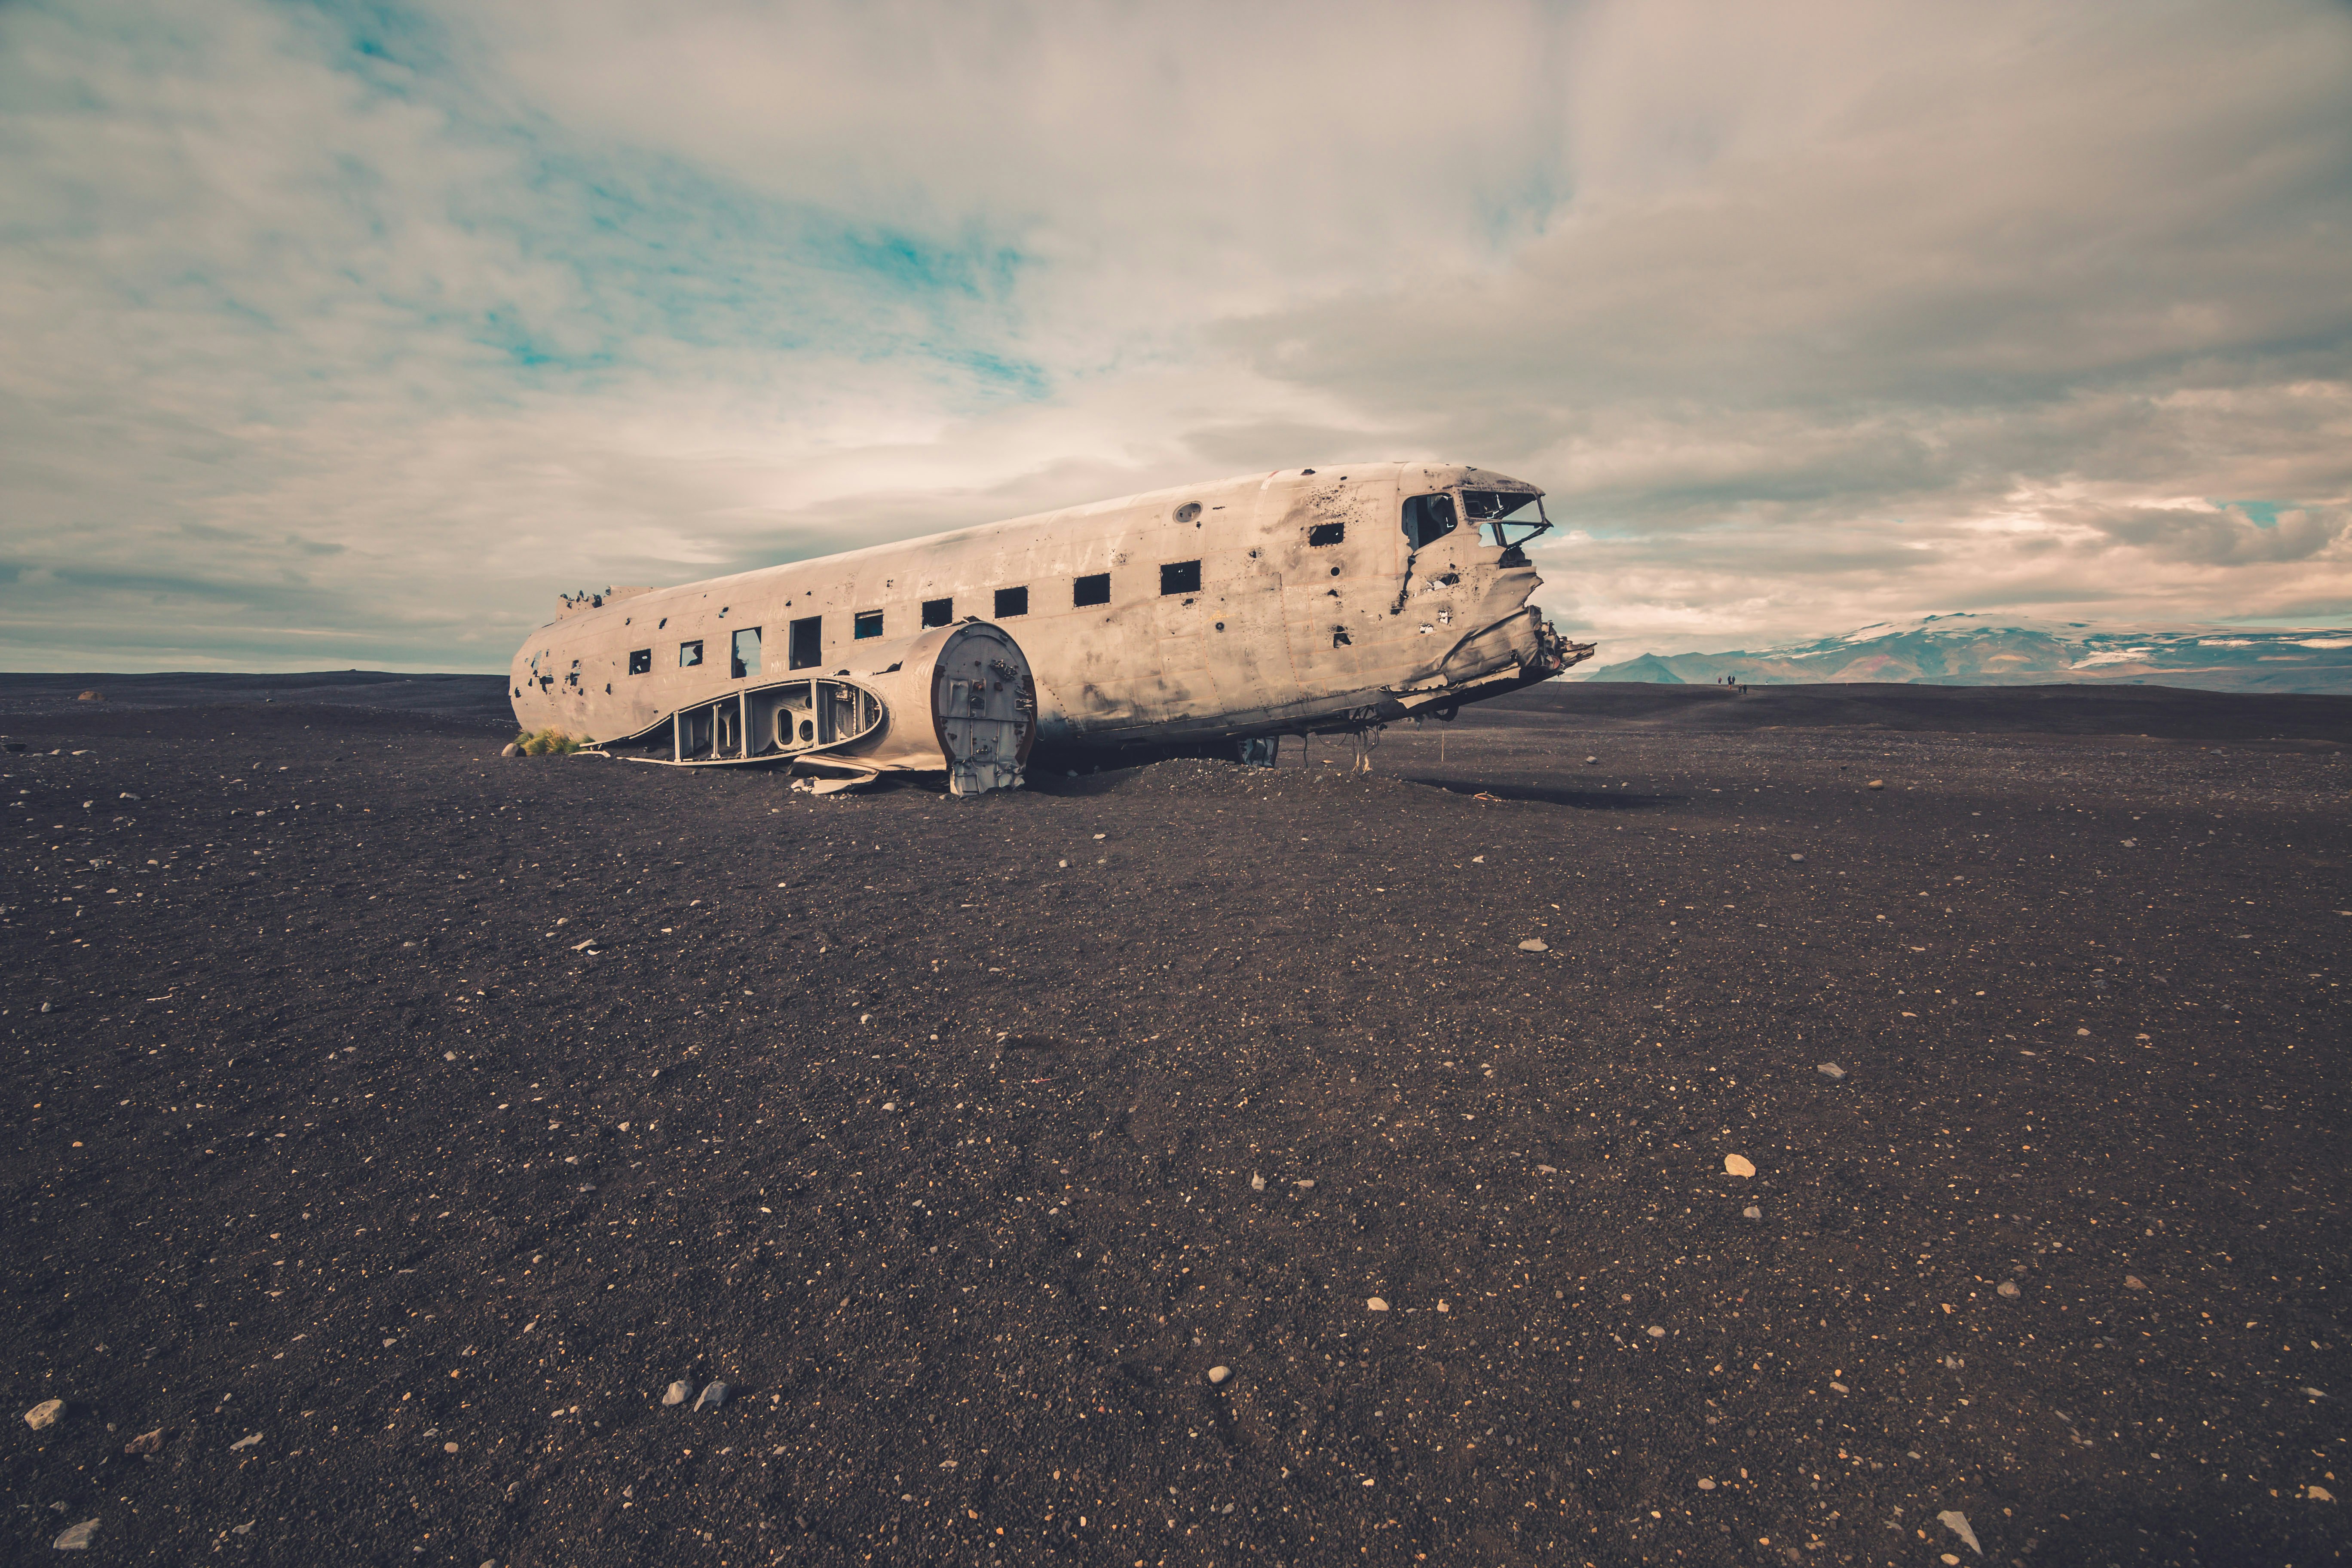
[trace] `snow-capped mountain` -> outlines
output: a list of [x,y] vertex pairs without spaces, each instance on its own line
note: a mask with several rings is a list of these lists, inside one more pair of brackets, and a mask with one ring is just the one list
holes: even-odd
[[1730,676],[1748,684],[1875,682],[1956,685],[2012,685],[2086,682],[2166,685],[2216,690],[2352,694],[2352,631],[2341,629],[2253,629],[2210,626],[2137,626],[1956,613],[1866,626],[1835,637],[1751,651],[1643,656],[1592,670],[1583,679],[1707,685]]

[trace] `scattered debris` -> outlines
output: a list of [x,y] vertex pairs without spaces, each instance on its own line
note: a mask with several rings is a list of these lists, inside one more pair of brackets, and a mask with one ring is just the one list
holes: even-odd
[[724,1405],[731,1392],[730,1385],[724,1382],[714,1381],[704,1388],[692,1407],[694,1412],[698,1412],[707,1407],[714,1409]]
[[1382,1298],[1375,1296],[1367,1300],[1367,1310],[1375,1312],[1385,1312],[1390,1310],[1389,1303]]
[[63,1551],[88,1550],[100,1523],[98,1519],[92,1518],[64,1531],[55,1538],[52,1544],[54,1549]]
[[1824,1062],[1818,1065],[1817,1071],[1833,1080],[1842,1079],[1847,1073],[1839,1064],[1832,1062]]
[[1953,1531],[1973,1551],[1980,1557],[1984,1554],[1965,1514],[1958,1510],[1943,1510],[1937,1514],[1938,1521]]
[[1755,1175],[1756,1168],[1752,1162],[1744,1156],[1736,1153],[1725,1156],[1724,1165],[1727,1173],[1736,1177],[1748,1178]]
[[164,1440],[164,1428],[158,1428],[138,1436],[124,1447],[124,1454],[133,1456],[148,1456],[160,1452]]
[[36,1430],[44,1430],[55,1426],[60,1421],[67,1409],[66,1403],[58,1399],[52,1399],[37,1405],[25,1413],[24,1419],[30,1427]]
[[1230,1368],[1219,1364],[1209,1369],[1207,1374],[1207,1380],[1212,1385],[1220,1384],[1230,1376]]
[[1966,1364],[1964,1359],[1956,1354],[1948,1354],[1943,1359],[1943,1363],[1948,1370],[1956,1371],[1962,1370]]
[[1549,944],[1539,938],[1531,938],[1520,941],[1517,944],[1519,951],[1532,952],[1543,952],[1549,951]]
[[672,1406],[685,1403],[694,1393],[690,1384],[684,1381],[675,1381],[667,1386],[661,1402],[665,1406]]

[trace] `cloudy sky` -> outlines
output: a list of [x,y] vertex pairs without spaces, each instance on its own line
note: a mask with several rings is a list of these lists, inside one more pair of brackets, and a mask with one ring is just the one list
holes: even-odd
[[1541,484],[1563,529],[1537,549],[1554,618],[1615,657],[1744,646],[1929,611],[2344,625],[2352,605],[2352,8],[2339,3],[1611,4],[828,4],[0,0],[0,668],[498,668],[562,588],[673,582],[1157,486],[1277,467],[1418,456],[1471,460]]

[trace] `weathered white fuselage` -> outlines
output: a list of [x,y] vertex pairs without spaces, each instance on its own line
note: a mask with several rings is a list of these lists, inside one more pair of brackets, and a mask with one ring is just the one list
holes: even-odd
[[[1462,491],[1538,497],[1536,487],[1460,465],[1378,463],[1275,472],[1160,490],[668,588],[628,593],[566,614],[534,632],[511,665],[512,706],[520,724],[613,742],[650,731],[675,712],[791,673],[865,678],[870,659],[929,625],[975,617],[1000,625],[1016,639],[1035,679],[1037,742],[1056,751],[1189,744],[1288,732],[1345,731],[1499,693],[1554,674],[1589,651],[1566,644],[1527,602],[1540,580],[1524,555],[1457,510]],[[1405,532],[1406,503],[1438,495],[1456,497],[1458,526],[1416,548]],[[754,647],[748,668],[736,664],[738,644]]]

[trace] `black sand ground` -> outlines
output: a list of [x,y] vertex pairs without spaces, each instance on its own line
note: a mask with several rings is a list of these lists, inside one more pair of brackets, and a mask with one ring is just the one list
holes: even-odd
[[[1337,777],[1335,742],[1273,773],[1181,762],[961,803],[913,788],[813,802],[772,776],[692,774],[579,759],[500,762],[472,687],[379,702],[351,682],[304,700],[194,707],[218,686],[79,704],[25,681],[7,689],[0,1029],[12,1054],[1,1305],[11,1411],[68,1401],[55,1427],[12,1426],[1,1472],[10,1556],[47,1561],[59,1531],[96,1519],[90,1561],[444,1563],[1927,1563],[1979,1559],[1939,1515],[1958,1512],[1997,1563],[2338,1562],[2345,1468],[2345,966],[2352,701],[2190,694],[1543,689],[1384,743],[1370,778]],[[717,1411],[662,1405],[672,1380],[733,1386]]]

